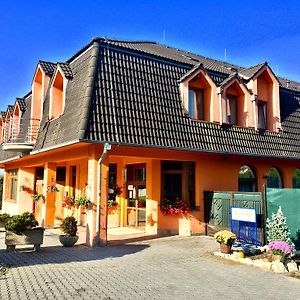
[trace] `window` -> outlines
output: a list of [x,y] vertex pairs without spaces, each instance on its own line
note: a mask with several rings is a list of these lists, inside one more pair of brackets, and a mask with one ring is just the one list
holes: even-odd
[[293,173],[292,181],[293,187],[294,188],[300,189],[300,170],[298,167]]
[[227,113],[228,118],[227,123],[233,125],[238,125],[238,117],[237,108],[238,98],[235,96],[229,96],[227,102],[228,100]]
[[162,162],[162,199],[166,199],[174,201],[177,200],[182,200],[188,203],[191,208],[195,209],[196,206],[195,201],[195,162],[163,161]]
[[8,190],[7,196],[9,199],[17,201],[18,182],[18,170],[11,170],[7,172],[7,192]]
[[243,165],[240,169],[239,173],[238,182],[238,190],[241,192],[256,192],[257,190],[257,181],[256,176],[254,172],[249,166],[245,165]]
[[203,89],[196,90],[192,89],[189,89],[188,106],[188,111],[191,118],[199,120],[203,120],[204,118],[204,93]]
[[257,106],[258,110],[258,129],[266,129],[267,122],[266,117],[267,116],[266,111],[267,113],[266,107],[266,103],[264,102],[258,102]]
[[283,183],[282,178],[278,169],[274,167],[273,167],[268,171],[267,176],[267,187],[270,188],[283,188]]
[[116,185],[117,183],[117,164],[109,164],[109,187],[112,187]]
[[60,116],[63,112],[64,108],[64,78],[60,71],[57,71],[57,72],[50,90],[50,119],[56,118]]

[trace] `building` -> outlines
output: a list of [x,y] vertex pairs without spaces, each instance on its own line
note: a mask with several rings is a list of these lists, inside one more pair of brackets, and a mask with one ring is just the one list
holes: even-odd
[[[64,196],[87,196],[95,206],[91,209],[78,209],[74,212],[80,222],[86,225],[87,243],[93,246],[99,231],[101,240],[105,242],[108,226],[144,226],[146,233],[175,232],[185,229],[184,235],[204,232],[204,191],[260,191],[265,183],[270,187],[300,187],[299,165],[300,151],[300,115],[299,111],[300,83],[277,77],[267,63],[245,68],[151,42],[133,42],[95,38],[66,62],[58,63],[39,61],[33,76],[32,89],[26,96],[17,99],[0,117],[0,138],[2,145],[0,152],[0,168],[4,169],[3,211],[13,214],[33,210],[44,227],[53,227],[56,221],[69,213],[61,206]],[[187,219],[161,213],[160,204],[162,199],[176,200],[181,199],[191,207],[191,216]],[[108,188],[117,185],[123,187],[117,199],[120,209],[113,220],[112,216],[107,217]],[[43,195],[39,201],[33,201],[32,195]]]

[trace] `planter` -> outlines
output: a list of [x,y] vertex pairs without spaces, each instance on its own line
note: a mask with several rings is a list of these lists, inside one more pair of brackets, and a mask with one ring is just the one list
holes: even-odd
[[108,215],[108,225],[107,223],[108,228],[115,228],[120,227],[120,215],[118,211],[117,213],[109,214]]
[[44,228],[38,227],[30,229],[28,229],[21,233],[17,233],[10,231],[6,231],[5,239],[5,243],[7,248],[7,250],[14,250],[16,245],[34,245],[34,251],[38,251],[40,249],[40,245],[43,244],[44,232]]
[[79,237],[79,236],[75,235],[77,236],[75,236],[59,235],[59,240],[63,246],[68,247],[70,247],[74,246],[77,241],[78,241]]
[[231,254],[231,251],[232,245],[228,245],[223,243],[220,243],[220,249],[221,253],[227,254]]

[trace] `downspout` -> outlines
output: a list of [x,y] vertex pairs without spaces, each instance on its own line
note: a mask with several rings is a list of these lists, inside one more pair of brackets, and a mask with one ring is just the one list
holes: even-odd
[[[99,160],[98,159],[97,169],[97,173],[99,176],[99,178],[97,182],[97,196],[98,194],[97,201],[97,206],[96,225],[96,246],[100,247],[100,227],[101,207],[101,175],[102,177],[101,166],[103,161],[107,155],[107,153],[110,149],[111,151],[111,146],[109,143],[105,143],[104,146],[102,154]],[[105,240],[105,247],[107,243],[107,237]]]

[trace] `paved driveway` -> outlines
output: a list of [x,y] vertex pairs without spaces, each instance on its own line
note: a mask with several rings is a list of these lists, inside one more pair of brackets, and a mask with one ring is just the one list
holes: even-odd
[[194,237],[186,238],[172,237],[120,246],[101,248],[88,248],[82,245],[70,249],[54,245],[42,248],[39,254],[25,251],[10,254],[0,249],[0,262],[9,266],[5,274],[0,276],[0,299],[147,299],[299,299],[300,281],[289,277],[219,259],[211,254],[217,245],[210,237]]

